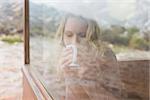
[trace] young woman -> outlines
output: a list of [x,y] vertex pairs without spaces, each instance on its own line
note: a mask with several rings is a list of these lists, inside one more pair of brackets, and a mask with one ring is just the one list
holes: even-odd
[[[108,48],[106,44],[101,41],[101,31],[96,21],[73,15],[67,15],[62,21],[59,26],[57,33],[57,39],[60,39],[61,43],[62,49],[61,55],[58,67],[59,75],[63,78],[65,79],[65,93],[63,97],[62,95],[62,100],[115,100],[120,100],[121,96],[121,83],[119,75],[119,68],[117,64],[116,56],[115,55],[110,48]],[[77,47],[77,62],[80,66],[79,67],[75,67],[73,68],[69,66],[71,64],[72,60],[73,52],[71,48],[66,48],[66,46],[71,44]]]

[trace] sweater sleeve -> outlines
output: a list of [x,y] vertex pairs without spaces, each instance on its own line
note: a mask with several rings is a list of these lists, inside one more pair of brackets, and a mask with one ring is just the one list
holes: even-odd
[[98,80],[103,87],[108,91],[112,93],[114,94],[112,95],[121,96],[122,82],[121,83],[120,69],[118,65],[118,63],[116,57],[114,53],[110,48],[106,48],[103,54],[100,58],[99,63],[99,69],[100,69],[99,73]]

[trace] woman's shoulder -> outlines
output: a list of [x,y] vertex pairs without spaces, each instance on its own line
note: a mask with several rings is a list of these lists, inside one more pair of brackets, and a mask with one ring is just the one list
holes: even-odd
[[101,57],[109,60],[116,60],[116,56],[112,49],[109,47],[107,43],[103,42],[102,45],[100,53],[101,51]]

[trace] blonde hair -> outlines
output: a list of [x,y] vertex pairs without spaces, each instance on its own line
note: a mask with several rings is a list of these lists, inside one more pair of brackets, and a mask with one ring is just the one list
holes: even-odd
[[99,26],[95,20],[84,18],[81,16],[77,16],[70,14],[68,15],[66,15],[62,20],[59,26],[56,34],[56,37],[58,40],[59,38],[61,43],[64,47],[64,42],[63,38],[64,34],[65,25],[67,21],[67,19],[72,17],[77,18],[83,20],[87,22],[88,26],[86,33],[86,37],[85,37],[88,42],[88,44],[92,46],[94,49],[95,47],[98,52],[99,53],[103,54],[105,46],[101,39],[101,31]]

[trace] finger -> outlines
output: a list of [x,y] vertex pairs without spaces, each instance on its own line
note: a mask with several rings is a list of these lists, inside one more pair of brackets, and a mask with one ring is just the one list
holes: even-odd
[[69,54],[72,55],[72,49],[69,49],[63,52],[63,57],[69,55]]
[[73,50],[71,48],[64,48],[63,51]]
[[64,62],[61,67],[64,69],[65,69],[69,68],[69,64],[70,65],[72,61],[70,60],[68,60]]
[[68,55],[68,56],[62,58],[61,64],[63,65],[64,64],[67,62],[71,62],[72,60],[72,55]]
[[68,55],[70,53],[72,53],[72,49],[70,48],[64,48],[62,52],[61,57]]

